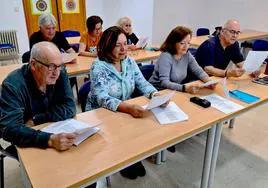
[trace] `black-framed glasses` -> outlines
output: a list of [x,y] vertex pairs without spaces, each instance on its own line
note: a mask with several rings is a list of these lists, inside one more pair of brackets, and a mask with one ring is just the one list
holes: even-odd
[[237,34],[235,35],[240,35],[241,33],[241,31],[237,31],[229,29],[224,28],[232,34],[234,35]]
[[35,61],[48,68],[49,71],[54,71],[58,69],[61,70],[63,66],[63,64],[59,65],[58,66],[52,63],[48,64],[46,64],[34,58]]

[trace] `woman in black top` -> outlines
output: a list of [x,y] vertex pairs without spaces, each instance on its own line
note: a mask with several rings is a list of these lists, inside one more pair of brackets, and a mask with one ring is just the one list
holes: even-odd
[[137,36],[132,32],[132,26],[130,18],[126,17],[123,17],[118,20],[117,25],[122,28],[125,32],[127,37],[128,49],[135,50],[133,49],[139,48],[135,45],[137,44],[139,40]]

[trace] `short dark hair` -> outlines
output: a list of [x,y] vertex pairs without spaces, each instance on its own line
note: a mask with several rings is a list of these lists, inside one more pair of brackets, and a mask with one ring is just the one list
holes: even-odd
[[109,63],[113,63],[113,56],[112,52],[116,45],[116,43],[120,34],[124,34],[126,37],[126,34],[123,29],[117,26],[114,26],[110,27],[104,31],[97,46],[97,49],[98,57],[101,61],[105,61]]
[[88,32],[93,32],[95,28],[95,26],[99,23],[101,23],[101,25],[103,24],[103,20],[98,16],[94,16],[96,15],[92,16],[91,16],[87,18],[87,26]]
[[189,28],[182,26],[178,26],[172,30],[167,37],[162,45],[161,44],[160,50],[164,52],[168,52],[172,55],[173,55],[177,53],[175,45],[176,45],[176,43],[180,42],[188,35],[190,35],[192,38],[192,32]]

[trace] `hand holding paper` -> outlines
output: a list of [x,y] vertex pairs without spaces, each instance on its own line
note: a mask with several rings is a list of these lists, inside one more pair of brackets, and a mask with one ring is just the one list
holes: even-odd
[[244,68],[246,72],[253,72],[259,69],[259,68],[264,61],[267,57],[268,55],[268,51],[249,51],[249,52],[244,63],[243,68]]
[[88,137],[100,130],[97,126],[101,123],[100,121],[93,124],[89,125],[77,120],[73,119],[67,119],[69,120],[60,121],[52,124],[42,129],[43,132],[46,132],[55,134],[59,134],[64,133],[77,135],[76,140],[75,138],[74,144],[77,145],[79,144]]
[[176,92],[172,92],[164,95],[158,96],[153,97],[149,103],[145,108],[146,110],[150,110],[156,107],[158,107],[170,100],[171,98],[175,93]]

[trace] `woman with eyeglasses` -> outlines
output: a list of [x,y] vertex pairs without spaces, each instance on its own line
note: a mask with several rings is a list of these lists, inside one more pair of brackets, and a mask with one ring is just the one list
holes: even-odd
[[102,34],[102,30],[103,20],[98,16],[89,16],[87,20],[87,31],[84,32],[81,36],[79,47],[79,55],[92,57],[96,57],[97,55],[96,47],[100,39]]
[[122,28],[126,34],[127,38],[128,49],[133,50],[137,48],[139,48],[135,45],[137,44],[139,40],[138,38],[132,30],[132,23],[130,19],[130,18],[127,17],[123,17],[118,20],[117,25],[118,26]]

